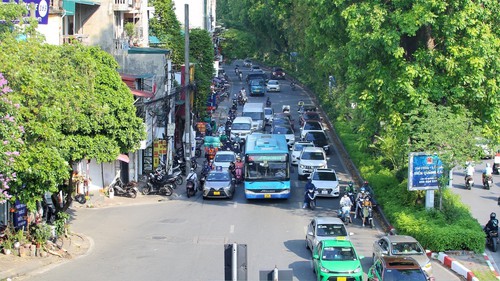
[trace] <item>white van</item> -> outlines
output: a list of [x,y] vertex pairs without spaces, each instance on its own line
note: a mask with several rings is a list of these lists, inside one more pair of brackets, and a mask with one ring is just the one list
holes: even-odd
[[233,140],[236,134],[239,134],[240,138],[245,140],[247,136],[252,133],[252,118],[239,116],[234,119],[232,124],[231,127],[231,140]]
[[246,103],[244,106],[242,114],[243,117],[250,117],[252,120],[252,127],[253,131],[257,131],[265,129],[264,128],[265,117],[264,110],[264,103]]

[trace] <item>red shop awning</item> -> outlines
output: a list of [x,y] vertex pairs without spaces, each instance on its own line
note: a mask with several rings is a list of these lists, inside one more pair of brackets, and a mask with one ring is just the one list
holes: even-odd
[[130,163],[128,162],[130,161],[128,156],[124,154],[119,154],[117,158],[115,159],[122,161],[126,163]]
[[131,89],[133,95],[140,97],[150,98],[154,97],[154,94],[150,92],[146,91],[137,90],[133,89]]

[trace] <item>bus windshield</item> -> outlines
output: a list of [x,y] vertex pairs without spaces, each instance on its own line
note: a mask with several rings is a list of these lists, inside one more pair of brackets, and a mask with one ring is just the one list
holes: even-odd
[[245,163],[245,167],[246,179],[251,180],[259,180],[276,181],[280,181],[289,180],[289,170],[288,166],[286,162],[262,161],[249,161],[248,158]]

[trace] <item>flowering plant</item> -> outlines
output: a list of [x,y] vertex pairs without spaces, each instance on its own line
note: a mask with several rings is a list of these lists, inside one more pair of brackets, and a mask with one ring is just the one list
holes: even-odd
[[10,182],[16,180],[16,174],[14,168],[14,162],[16,157],[19,156],[19,149],[23,143],[21,137],[25,129],[17,124],[16,115],[19,105],[12,102],[8,95],[12,90],[7,85],[8,82],[0,72],[0,138],[2,141],[2,145],[0,145],[0,203],[3,203],[12,197],[8,192]]

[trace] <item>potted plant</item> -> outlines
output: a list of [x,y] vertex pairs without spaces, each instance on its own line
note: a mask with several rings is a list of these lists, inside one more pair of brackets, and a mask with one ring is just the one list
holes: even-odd
[[12,242],[11,238],[7,237],[2,243],[3,249],[4,254],[9,255],[10,255],[12,250],[13,244],[13,240]]

